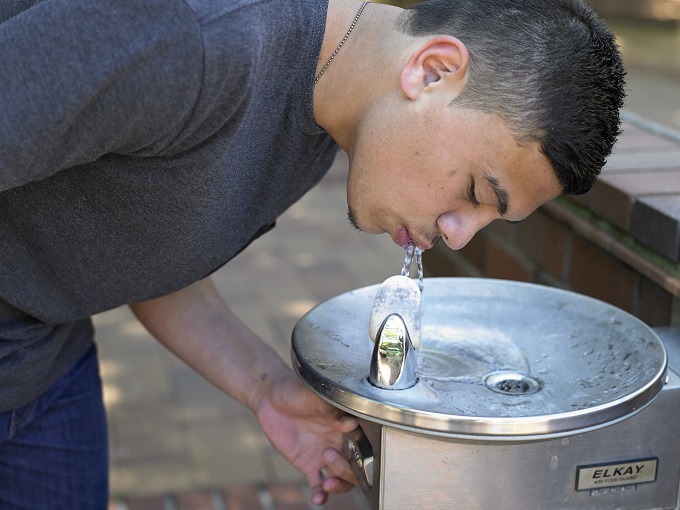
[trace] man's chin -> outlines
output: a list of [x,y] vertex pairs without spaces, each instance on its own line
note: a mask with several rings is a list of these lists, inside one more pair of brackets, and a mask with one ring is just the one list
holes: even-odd
[[348,206],[347,213],[347,217],[350,224],[353,228],[361,232],[363,232],[363,231],[358,224],[355,213],[354,212],[351,207]]

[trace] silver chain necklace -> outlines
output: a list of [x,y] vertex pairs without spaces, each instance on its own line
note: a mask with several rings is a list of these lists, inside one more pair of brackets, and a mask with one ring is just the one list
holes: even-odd
[[352,23],[347,32],[331,56],[322,68],[316,77],[314,81],[315,86],[322,75],[326,70],[340,50],[348,38],[355,26],[365,7],[369,2],[364,2],[361,6],[356,15]]

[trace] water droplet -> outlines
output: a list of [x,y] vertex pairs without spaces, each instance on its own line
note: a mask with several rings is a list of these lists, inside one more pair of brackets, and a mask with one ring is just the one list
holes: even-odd
[[557,455],[553,455],[551,459],[550,468],[552,470],[556,470],[558,466],[558,459]]

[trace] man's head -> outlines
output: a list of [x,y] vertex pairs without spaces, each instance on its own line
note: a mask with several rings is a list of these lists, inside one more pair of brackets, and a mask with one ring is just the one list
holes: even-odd
[[407,33],[414,36],[448,34],[460,39],[468,49],[470,59],[468,84],[455,101],[458,105],[501,116],[518,140],[524,142],[537,141],[551,163],[565,194],[583,194],[591,188],[611,151],[619,131],[619,110],[624,102],[624,69],[614,37],[591,9],[578,0],[429,0],[415,6],[404,14],[402,28]]
[[[350,222],[367,233],[388,232],[396,243],[404,246],[410,238],[425,250],[440,236],[450,248],[462,248],[476,232],[494,220],[520,221],[541,205],[563,193],[580,194],[591,188],[611,151],[620,129],[619,110],[623,101],[623,65],[613,36],[593,12],[578,0],[427,0],[411,9],[395,11],[375,5],[373,19],[368,9],[363,41],[352,50],[359,62],[344,69],[349,82],[338,82],[335,93],[337,118],[355,120],[346,123],[339,139],[349,155],[348,200]],[[358,99],[359,109],[350,108]],[[383,21],[392,15],[393,24]]]

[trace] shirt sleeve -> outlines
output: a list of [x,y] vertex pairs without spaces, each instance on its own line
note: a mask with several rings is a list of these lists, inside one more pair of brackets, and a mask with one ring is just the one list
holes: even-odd
[[153,0],[45,0],[0,24],[0,191],[45,178],[62,169],[93,161],[108,153],[130,154],[142,156],[157,155],[168,149],[189,119],[201,89],[203,50],[200,27],[192,10],[183,1]]

